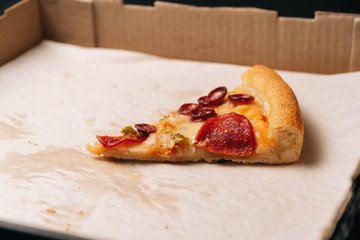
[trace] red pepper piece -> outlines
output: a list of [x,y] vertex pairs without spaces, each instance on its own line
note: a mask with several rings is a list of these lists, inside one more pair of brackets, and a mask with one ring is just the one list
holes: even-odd
[[118,136],[100,136],[98,135],[96,136],[100,143],[105,147],[114,147],[121,144],[121,145],[130,144],[140,143],[146,140],[147,138],[148,137],[138,138],[134,137]]

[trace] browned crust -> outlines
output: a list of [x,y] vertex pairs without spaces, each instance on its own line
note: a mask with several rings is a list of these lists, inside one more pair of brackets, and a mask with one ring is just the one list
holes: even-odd
[[269,122],[269,129],[273,130],[275,141],[284,140],[290,136],[285,136],[285,133],[289,135],[289,131],[284,130],[290,130],[296,139],[296,146],[292,146],[296,152],[296,159],[289,159],[288,162],[295,162],[299,159],[303,141],[303,131],[304,133],[301,111],[296,97],[294,93],[287,83],[272,69],[266,66],[260,65],[255,65],[242,75],[242,80],[244,85],[263,98],[264,98],[264,110],[267,111]]
[[293,91],[288,85],[275,71],[270,68],[266,66],[260,65],[255,65],[242,75],[242,79],[244,83],[247,83],[251,86],[257,89],[258,91],[263,93],[269,105],[269,117],[270,127],[273,128],[294,127],[298,129],[303,133],[303,124],[301,115],[301,111],[296,97]]

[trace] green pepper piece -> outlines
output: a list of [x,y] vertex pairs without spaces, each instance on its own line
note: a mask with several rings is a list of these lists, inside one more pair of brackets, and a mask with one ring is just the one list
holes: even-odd
[[121,130],[121,133],[125,135],[126,136],[130,137],[134,137],[137,136],[138,132],[131,126],[130,125],[125,127]]
[[178,133],[174,134],[173,133],[172,137],[177,145],[184,145],[188,143],[189,141],[189,139],[183,135]]

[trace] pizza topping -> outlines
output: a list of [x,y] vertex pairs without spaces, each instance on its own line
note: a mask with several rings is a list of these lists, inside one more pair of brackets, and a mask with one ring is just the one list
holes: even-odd
[[225,87],[218,87],[210,92],[207,96],[200,97],[198,100],[198,102],[202,105],[208,106],[219,105],[222,103],[227,93],[227,88]]
[[206,120],[217,115],[214,109],[209,107],[200,106],[191,111],[191,120],[194,122],[203,121],[201,120]]
[[134,125],[136,129],[140,132],[148,134],[153,133],[157,131],[156,127],[145,123],[141,123],[143,124],[136,124]]
[[124,127],[121,131],[121,133],[125,135],[126,136],[131,137],[135,137],[139,134],[138,133],[132,126],[128,126]]
[[203,96],[199,98],[198,101],[200,105],[205,105],[205,106],[210,104],[207,102],[207,97],[209,96]]
[[190,103],[186,103],[182,105],[178,110],[179,113],[185,115],[190,115],[191,111],[200,106],[198,105],[200,104]]
[[206,149],[211,152],[221,153],[226,155],[237,156],[251,156],[254,152],[256,147],[256,143],[252,125],[250,121],[244,116],[239,114],[233,113],[229,113],[222,115],[218,116],[208,119],[198,132],[195,139],[196,140],[195,145]]
[[100,136],[98,135],[96,136],[100,143],[105,147],[114,147],[121,144],[142,143],[141,142],[145,141],[147,137],[139,138],[135,137],[121,136]]
[[193,103],[186,103],[181,106],[178,110],[178,113],[184,115],[189,115],[191,116],[191,120],[195,122],[199,121],[206,120],[211,117],[216,116],[216,114],[215,110],[210,107],[222,104],[227,93],[227,88],[225,87],[218,87],[210,92],[207,96],[203,96],[198,99],[199,104]]
[[98,134],[97,138],[101,144],[105,147],[113,147],[122,144],[129,144],[140,143],[146,140],[149,135],[150,134],[156,132],[156,127],[148,124],[143,123],[141,124],[135,124],[135,128],[138,130],[135,130],[132,126],[128,126],[124,127],[121,131],[124,135],[120,136],[99,136]]
[[208,94],[207,101],[210,105],[218,105],[222,103],[227,93],[227,88],[225,87],[219,87],[213,90]]
[[178,133],[174,134],[172,134],[172,137],[175,142],[175,144],[180,145],[184,145],[188,143],[189,141],[189,139],[183,135]]
[[233,95],[229,95],[228,98],[230,101],[231,102],[236,105],[249,104],[253,103],[254,101],[254,97],[252,95],[248,94],[231,94]]

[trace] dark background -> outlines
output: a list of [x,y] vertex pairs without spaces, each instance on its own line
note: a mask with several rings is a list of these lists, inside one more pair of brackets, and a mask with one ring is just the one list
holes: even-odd
[[[325,1],[314,0],[312,1],[308,0],[296,1],[286,0],[288,1],[280,0],[277,1],[273,0],[236,0],[238,1],[230,0],[210,0],[206,1],[196,0],[162,0],[168,2],[187,4],[198,6],[208,6],[212,7],[221,6],[246,7],[256,7],[270,10],[274,10],[278,11],[278,16],[288,16],[299,17],[314,18],[314,11],[318,10],[323,11],[343,12],[348,13],[360,13],[360,0]],[[130,4],[153,5],[154,1],[150,0],[124,0],[124,3]]]
[[[285,1],[263,0],[240,0],[236,1],[226,0],[210,0],[206,1],[192,0],[168,0],[167,2],[186,4],[198,6],[218,7],[221,6],[244,7],[254,7],[271,10],[276,10],[279,16],[313,18],[315,11],[325,11],[349,13],[355,13],[360,14],[360,0],[324,1],[315,0],[311,1],[307,0],[299,1],[293,1],[289,0]],[[0,222],[0,239],[76,239],[74,237],[48,232]],[[338,239],[345,239],[341,236],[343,231],[350,231],[350,236],[347,240],[360,240],[360,215],[359,206],[360,199],[353,198],[350,204],[352,207],[357,206],[354,211],[358,214],[350,214],[350,217],[346,215],[346,212],[352,212],[348,209],[346,210],[338,225],[332,238],[333,240]],[[152,6],[154,4],[154,0],[124,0],[124,4],[135,4]],[[0,16],[4,11],[4,10],[20,0],[0,0]],[[360,195],[360,177],[358,177],[354,186],[354,195]],[[347,223],[355,221],[352,229],[346,229]],[[270,232],[268,236],[272,236]],[[339,225],[343,222],[342,226]]]
[[[281,0],[276,1],[274,0],[236,0],[238,1],[230,0],[210,0],[206,1],[202,0],[168,0],[167,2],[179,3],[192,5],[199,6],[207,6],[211,7],[222,6],[247,7],[256,7],[270,10],[274,10],[278,11],[279,16],[287,16],[300,17],[313,18],[315,10],[328,11],[350,13],[360,13],[360,0],[325,1],[313,0],[314,1],[306,0],[301,1]],[[124,0],[125,5],[126,4],[153,5],[154,0]],[[0,16],[4,9],[16,2],[18,2],[21,0],[0,0]]]

